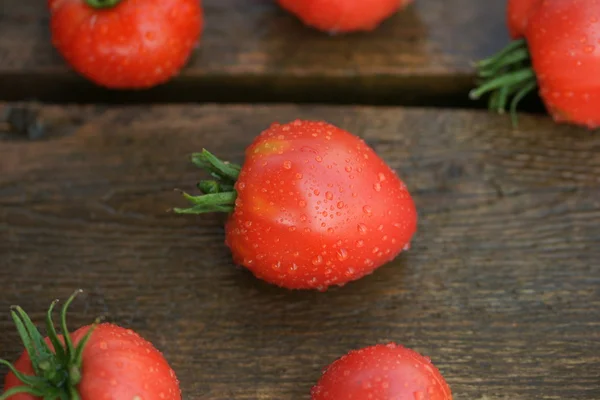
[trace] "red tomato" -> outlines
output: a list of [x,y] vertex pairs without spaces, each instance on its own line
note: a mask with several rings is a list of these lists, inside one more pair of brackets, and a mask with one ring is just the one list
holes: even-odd
[[438,369],[431,363],[430,359],[422,356],[413,350],[391,343],[386,345],[376,345],[353,351],[337,360],[327,367],[317,385],[311,389],[312,400],[409,400],[453,400],[450,388]]
[[[325,289],[332,285],[342,285],[371,273],[377,268],[395,258],[402,250],[407,248],[416,228],[417,215],[413,201],[405,185],[391,168],[362,140],[346,131],[324,122],[298,120],[287,124],[275,124],[260,134],[246,150],[246,158],[238,176],[231,177],[237,197],[226,225],[226,242],[233,254],[234,261],[248,268],[259,278],[289,289]],[[175,209],[181,213],[195,213],[206,212],[205,195],[190,198],[196,206],[185,210]]]
[[593,129],[600,126],[600,46],[600,2],[585,0],[554,0],[532,1],[513,0],[508,4],[509,26],[514,37],[525,37],[513,42],[502,53],[479,63],[479,75],[484,78],[483,83],[470,94],[474,99],[487,92],[493,92],[490,102],[490,108],[503,110],[508,98],[512,96],[511,109],[514,113],[517,104],[524,95],[537,88],[540,96],[554,121],[575,124]]
[[99,85],[114,89],[133,89],[148,88],[167,81],[179,72],[187,61],[194,46],[200,38],[203,25],[203,16],[200,0],[48,0],[51,16],[50,24],[53,44],[75,71]]
[[[82,400],[117,399],[172,400],[182,399],[179,384],[174,372],[160,352],[150,343],[133,331],[105,322],[95,327],[83,349],[81,364],[71,363],[60,365],[68,372],[74,365],[81,374],[81,378],[76,386],[76,390]],[[28,352],[24,351],[20,357],[13,365],[21,373],[31,376],[36,375]],[[4,391],[22,386],[24,384],[10,371],[5,378]],[[75,347],[83,340],[91,326],[83,326],[70,335]],[[8,400],[41,400],[43,396],[22,393],[9,396]],[[44,340],[51,350],[55,350],[47,336]],[[63,336],[58,334],[57,339],[64,345]],[[59,372],[62,368],[55,368],[52,372]],[[59,387],[67,390],[65,385]]]
[[529,21],[530,16],[534,13],[536,8],[542,3],[542,0],[509,0],[507,10],[507,17],[508,27],[510,34],[513,39],[517,39],[523,36]]
[[343,33],[357,31],[370,31],[374,29],[390,16],[414,0],[372,0],[367,2],[363,0],[278,0],[280,6],[296,16],[305,24],[320,30],[332,33]]

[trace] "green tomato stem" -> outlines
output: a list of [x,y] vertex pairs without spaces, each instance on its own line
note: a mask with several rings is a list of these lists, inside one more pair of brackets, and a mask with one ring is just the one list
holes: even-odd
[[518,126],[517,111],[518,103],[528,94],[537,88],[537,80],[535,72],[532,67],[530,55],[525,39],[519,39],[512,42],[494,56],[476,63],[478,75],[481,79],[477,87],[469,92],[469,97],[474,100],[479,98],[485,94],[489,94],[488,108],[501,114],[505,112],[508,104],[510,109],[511,120],[514,127]]
[[214,179],[201,181],[197,184],[197,188],[204,194],[194,196],[182,191],[182,195],[192,205],[187,208],[174,208],[173,211],[179,214],[198,214],[214,212],[221,212],[230,213],[234,211],[237,194],[234,188],[235,183],[239,176],[241,169],[239,165],[229,163],[221,160],[203,148],[201,153],[192,153],[191,160],[193,164],[209,173]]
[[76,386],[81,381],[82,357],[83,350],[99,320],[96,320],[75,347],[67,328],[66,317],[68,308],[76,296],[83,291],[77,290],[65,303],[61,311],[61,328],[63,333],[64,345],[60,341],[52,320],[52,312],[57,301],[52,301],[46,316],[46,323],[49,341],[55,349],[52,351],[25,311],[18,306],[12,306],[11,314],[26,351],[29,356],[35,375],[29,376],[22,374],[8,361],[0,359],[0,364],[7,366],[10,370],[23,385],[9,389],[0,396],[0,400],[4,400],[17,393],[25,393],[45,399],[80,399]]
[[96,9],[102,9],[111,8],[117,5],[122,1],[120,0],[85,0],[85,3],[89,6]]

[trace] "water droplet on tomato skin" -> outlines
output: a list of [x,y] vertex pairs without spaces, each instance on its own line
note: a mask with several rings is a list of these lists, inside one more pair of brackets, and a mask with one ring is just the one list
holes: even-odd
[[423,392],[419,391],[415,392],[414,393],[414,399],[417,400],[425,400],[425,394]]
[[357,229],[358,233],[362,234],[366,234],[368,230],[367,226],[361,223],[360,223],[358,224],[357,225]]
[[360,248],[364,246],[364,241],[362,240],[357,240],[355,244],[357,248]]
[[381,184],[380,183],[376,183],[373,185],[373,189],[377,192],[380,192],[382,188]]
[[321,265],[323,262],[323,257],[320,255],[319,255],[312,259],[312,264],[316,266],[317,265]]
[[108,344],[107,343],[103,341],[103,343],[102,341],[99,345],[100,349],[105,350],[108,348]]
[[343,248],[341,248],[337,250],[337,256],[339,261],[345,261],[349,256],[347,250]]
[[326,199],[331,200],[333,199],[333,193],[329,191],[328,190],[325,194]]
[[362,207],[362,209],[364,213],[365,214],[369,216],[373,215],[372,214],[372,208],[370,206],[366,205]]

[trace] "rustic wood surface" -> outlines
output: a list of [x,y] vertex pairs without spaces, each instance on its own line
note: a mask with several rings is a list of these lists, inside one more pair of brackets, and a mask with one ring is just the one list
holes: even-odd
[[[7,134],[0,141],[0,307],[0,356],[14,359],[21,349],[7,310],[10,304],[21,304],[38,323],[52,298],[65,298],[79,286],[88,293],[72,305],[71,327],[88,323],[100,314],[119,324],[135,329],[163,350],[181,380],[185,399],[308,399],[310,387],[318,380],[321,368],[349,350],[378,342],[397,341],[431,356],[452,387],[457,400],[600,399],[600,227],[600,135],[555,124],[545,117],[521,117],[521,130],[511,130],[507,118],[476,112],[423,109],[277,106],[156,106],[148,107],[42,107],[37,115],[48,127],[40,141]],[[403,177],[413,194],[420,213],[419,229],[411,250],[367,278],[324,293],[289,291],[270,286],[233,265],[223,241],[222,215],[179,216],[166,212],[171,206],[184,204],[173,188],[191,189],[201,175],[187,160],[189,152],[205,147],[232,161],[241,162],[245,145],[272,122],[297,118],[326,119],[363,137]]]
[[167,84],[149,91],[137,92],[112,92],[100,89],[71,72],[50,43],[48,10],[45,1],[37,0],[2,1],[0,11],[0,100],[40,99],[54,101],[166,101],[297,101],[446,105],[471,104],[466,94],[473,84],[472,62],[490,55],[508,42],[504,14],[505,0],[419,0],[387,21],[374,32],[348,35],[332,36],[305,27],[294,17],[280,9],[273,0],[204,0],[205,26],[200,46],[181,75]]

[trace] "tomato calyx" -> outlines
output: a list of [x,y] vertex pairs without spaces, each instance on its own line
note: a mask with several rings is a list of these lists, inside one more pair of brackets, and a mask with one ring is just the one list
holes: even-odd
[[102,9],[111,8],[117,5],[122,1],[120,0],[85,0],[85,3],[89,6],[96,9]]
[[[469,93],[469,97],[473,100],[479,99],[485,93],[491,93],[488,104],[488,108],[501,114],[505,112],[508,104],[512,121],[514,127],[518,126],[517,114],[516,110],[519,103],[523,98],[537,87],[537,79],[531,64],[530,54],[525,39],[519,39],[512,42],[494,56],[480,61],[475,65],[478,71],[479,85]],[[511,97],[510,104],[508,102]]]
[[8,361],[0,359],[0,364],[7,366],[10,370],[24,385],[12,388],[0,395],[0,400],[5,400],[16,394],[23,393],[46,399],[75,400],[81,400],[77,387],[82,378],[81,371],[83,350],[93,331],[100,321],[98,318],[75,347],[67,329],[66,316],[68,308],[74,299],[83,290],[77,290],[65,303],[60,314],[60,322],[64,343],[61,343],[53,323],[52,314],[58,299],[52,302],[47,312],[46,319],[46,326],[48,338],[54,349],[54,353],[50,348],[25,311],[19,306],[11,306],[11,315],[24,346],[29,356],[35,375],[27,375],[20,372]]
[[238,165],[223,161],[218,158],[205,149],[198,153],[193,153],[191,157],[192,163],[208,172],[215,179],[209,180],[203,180],[197,183],[197,188],[203,193],[202,195],[194,196],[182,191],[183,196],[193,205],[188,208],[174,208],[173,211],[179,214],[197,214],[213,212],[225,212],[229,213],[234,210],[237,193],[234,188],[235,183],[238,179],[241,167]]

